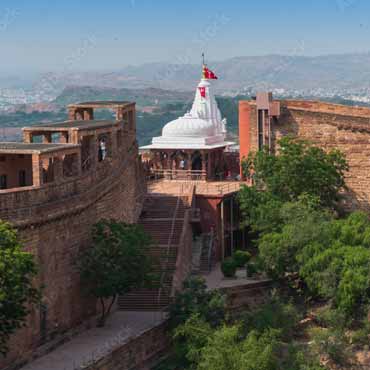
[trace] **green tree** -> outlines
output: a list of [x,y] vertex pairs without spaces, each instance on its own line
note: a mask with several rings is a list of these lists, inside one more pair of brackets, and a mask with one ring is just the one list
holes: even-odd
[[[80,256],[78,263],[82,281],[86,284],[89,293],[95,296],[100,301],[102,312],[98,325],[103,326],[118,295],[123,295],[137,288],[150,284],[154,277],[152,274],[152,264],[148,249],[151,243],[151,239],[139,225],[131,225],[110,220],[103,220],[93,226],[92,237],[93,241],[91,247],[84,251]],[[106,306],[106,300],[110,300],[108,304]]]
[[242,361],[243,357],[241,342],[240,330],[238,326],[222,326],[211,334],[207,339],[208,339],[204,347],[202,348],[198,365],[197,370],[237,370],[244,369]]
[[[348,169],[348,165],[343,154],[337,150],[333,150],[326,152],[322,149],[312,145],[306,141],[290,137],[285,137],[278,141],[279,149],[278,155],[274,155],[266,148],[262,151],[255,153],[251,153],[247,159],[243,163],[243,167],[245,175],[252,180],[257,190],[262,190],[270,193],[272,197],[284,202],[297,200],[300,195],[307,194],[317,197],[323,206],[331,207],[335,206],[338,200],[339,191],[345,187],[344,174]],[[245,189],[241,191],[243,201],[243,193]],[[244,207],[244,211],[248,210]]]
[[32,255],[24,251],[22,246],[18,239],[16,232],[8,223],[0,222],[0,351],[4,356],[8,351],[7,343],[11,335],[18,329],[25,325],[26,318],[32,305],[38,302],[39,296],[38,290],[33,287],[33,280],[37,273],[36,265]]
[[307,245],[316,241],[320,242],[320,245],[328,245],[331,241],[329,225],[332,219],[329,214],[317,209],[311,204],[307,203],[305,198],[298,201],[282,203],[279,209],[276,213],[280,223],[270,232],[263,233],[258,241],[258,245],[260,254],[260,258],[265,269],[270,276],[274,278],[282,278],[288,273],[294,274],[299,271],[300,265],[297,256]]
[[177,293],[173,302],[169,308],[170,321],[173,328],[185,323],[192,315],[197,315],[213,327],[216,327],[224,321],[226,312],[226,304],[225,297],[220,292],[213,290],[207,290],[207,286],[204,279],[199,277],[192,277],[184,281],[182,291]]

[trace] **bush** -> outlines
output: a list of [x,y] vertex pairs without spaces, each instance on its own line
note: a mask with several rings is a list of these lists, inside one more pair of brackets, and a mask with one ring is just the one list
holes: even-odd
[[240,250],[237,250],[234,254],[233,258],[235,262],[236,266],[240,268],[245,266],[249,261],[251,257],[251,255],[249,252]]
[[219,291],[208,291],[206,284],[204,279],[199,277],[193,277],[188,279],[184,282],[182,291],[176,293],[175,298],[169,309],[170,323],[173,328],[185,323],[192,316],[197,315],[203,320],[208,323],[213,327],[220,325],[225,320],[225,298]]
[[25,326],[28,314],[33,306],[39,303],[40,293],[33,285],[37,273],[37,269],[34,257],[31,253],[25,252],[15,229],[12,228],[10,224],[0,221],[0,355],[6,355],[8,351],[8,341],[12,335],[19,329]]
[[343,330],[351,325],[351,321],[349,320],[348,319],[344,313],[336,309],[332,309],[329,305],[319,311],[316,316],[316,319],[320,326],[328,328],[333,327],[337,328],[338,329],[343,329]]
[[293,304],[289,303],[283,303],[281,299],[276,297],[273,297],[270,302],[265,304],[255,311],[246,313],[243,318],[242,322],[243,322],[244,331],[247,333],[252,330],[255,330],[261,333],[269,329],[277,329],[281,332],[281,337],[285,339],[290,339],[294,333],[294,329],[297,327],[300,317],[297,310]]
[[229,257],[231,258],[227,258],[222,262],[221,267],[222,272],[225,277],[234,277],[236,272],[237,266],[233,258]]
[[334,362],[339,365],[347,365],[351,357],[351,354],[348,349],[348,342],[342,330],[314,328],[310,330],[310,335],[312,339],[312,346],[314,351],[317,355],[326,357]]
[[247,272],[247,276],[250,277],[251,277],[258,272],[258,271],[257,267],[255,263],[248,263],[246,266]]
[[361,346],[362,347],[370,344],[370,323],[365,319],[362,327],[359,329],[353,332],[351,338],[351,343],[357,346]]

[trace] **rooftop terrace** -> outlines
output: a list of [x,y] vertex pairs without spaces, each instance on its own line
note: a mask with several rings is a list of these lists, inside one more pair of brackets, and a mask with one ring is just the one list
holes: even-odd
[[91,102],[84,102],[73,104],[68,105],[68,108],[104,108],[108,109],[123,108],[132,105],[136,104],[135,103],[126,101],[95,101]]
[[121,121],[107,120],[78,120],[74,121],[68,121],[52,123],[46,123],[38,124],[28,127],[23,128],[24,131],[67,131],[72,129],[77,130],[81,130],[101,128],[105,128],[112,127],[118,124]]
[[0,154],[39,154],[53,152],[61,150],[77,148],[79,147],[79,145],[71,144],[65,144],[45,143],[47,144],[39,143],[22,143],[4,142],[0,142]]

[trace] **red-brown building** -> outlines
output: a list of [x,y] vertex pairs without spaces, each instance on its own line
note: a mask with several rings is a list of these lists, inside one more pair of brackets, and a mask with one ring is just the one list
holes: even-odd
[[349,164],[349,170],[345,177],[347,186],[345,206],[351,210],[358,208],[370,211],[370,108],[332,104],[318,101],[294,100],[286,100],[276,101],[272,99],[272,95],[267,93],[257,94],[256,100],[246,101],[241,101],[239,107],[240,155],[241,159],[246,157],[250,151],[258,151],[266,144],[272,151],[276,150],[277,140],[286,135],[293,135],[308,140],[325,149],[339,148],[345,155]]

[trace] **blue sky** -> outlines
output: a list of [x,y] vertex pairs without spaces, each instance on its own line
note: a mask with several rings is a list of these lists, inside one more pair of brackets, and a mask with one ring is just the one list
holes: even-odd
[[23,71],[117,69],[126,65],[162,61],[198,63],[203,49],[209,60],[220,60],[236,56],[273,54],[317,55],[326,54],[370,51],[370,2],[366,0],[217,0],[72,0],[55,1],[47,0],[0,0],[0,72],[11,71]]

